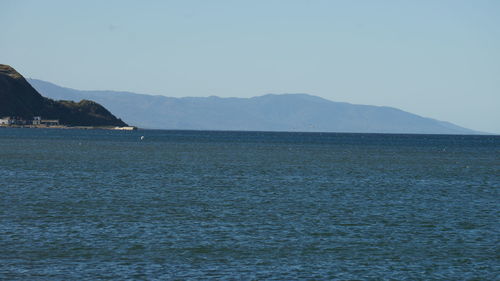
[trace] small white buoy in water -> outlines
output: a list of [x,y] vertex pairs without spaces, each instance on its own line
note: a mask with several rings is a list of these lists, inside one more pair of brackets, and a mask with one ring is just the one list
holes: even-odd
[[143,140],[144,138],[144,136],[141,136],[140,139]]

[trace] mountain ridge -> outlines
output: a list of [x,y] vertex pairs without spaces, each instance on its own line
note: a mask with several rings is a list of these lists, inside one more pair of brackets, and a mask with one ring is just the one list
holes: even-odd
[[205,97],[188,97],[176,98],[157,95],[140,94],[122,91],[83,91],[59,86],[53,83],[35,79],[29,79],[30,83],[41,92],[53,98],[64,99],[93,99],[104,105],[112,111],[118,114],[129,123],[143,128],[158,129],[219,130],[330,132],[367,133],[407,133],[430,134],[480,134],[480,132],[464,128],[448,122],[420,116],[393,107],[353,104],[345,102],[337,102],[308,94],[269,94],[247,98],[223,98],[215,96]]

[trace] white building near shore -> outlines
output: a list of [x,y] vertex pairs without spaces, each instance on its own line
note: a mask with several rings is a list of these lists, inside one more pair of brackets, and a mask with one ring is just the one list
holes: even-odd
[[60,124],[58,119],[42,119],[41,116],[36,116],[31,120],[26,120],[21,118],[8,116],[9,117],[4,117],[0,118],[0,125],[2,126],[17,125],[34,125],[41,126],[39,125],[52,126],[56,126],[60,125]]

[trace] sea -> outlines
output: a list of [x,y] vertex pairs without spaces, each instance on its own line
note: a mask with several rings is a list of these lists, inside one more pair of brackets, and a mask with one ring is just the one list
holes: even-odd
[[262,132],[153,130],[122,131],[100,130],[0,128],[0,280],[500,280],[500,135],[425,135]]

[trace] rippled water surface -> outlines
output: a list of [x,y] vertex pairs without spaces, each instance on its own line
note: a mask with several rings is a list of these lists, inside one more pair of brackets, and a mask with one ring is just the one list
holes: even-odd
[[176,131],[144,131],[126,132],[98,130],[4,129],[0,131],[0,279],[9,280],[157,279],[170,280],[240,279],[247,280],[336,280],[497,280],[500,273],[500,136],[459,136],[285,133]]

